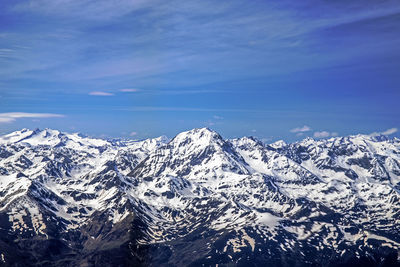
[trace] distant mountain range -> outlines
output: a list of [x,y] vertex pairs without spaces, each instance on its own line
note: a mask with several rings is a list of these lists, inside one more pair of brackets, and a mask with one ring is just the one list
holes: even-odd
[[252,137],[227,140],[207,127],[180,133],[170,141],[165,137],[139,141],[94,139],[78,134],[68,134],[53,130],[20,130],[0,137],[0,266],[400,266],[400,139],[383,136],[358,135],[321,140],[307,139],[289,145],[282,141],[266,144]]

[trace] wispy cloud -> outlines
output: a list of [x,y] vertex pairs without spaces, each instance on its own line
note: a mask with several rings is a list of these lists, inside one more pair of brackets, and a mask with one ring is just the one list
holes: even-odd
[[15,119],[14,118],[6,117],[0,117],[0,123],[9,123],[15,121]]
[[138,133],[134,131],[129,134],[131,137],[132,137],[137,135]]
[[137,92],[142,91],[140,89],[132,88],[128,88],[124,89],[121,89],[118,91],[123,92]]
[[89,93],[89,95],[96,96],[113,96],[114,94],[112,93],[100,91],[93,91]]
[[290,132],[295,133],[301,133],[311,131],[311,128],[309,126],[305,125],[302,127],[298,127],[290,130]]
[[13,8],[17,11],[22,12],[32,12],[44,15],[54,14],[64,18],[71,17],[71,13],[77,15],[87,20],[102,21],[106,21],[116,17],[122,16],[139,8],[148,6],[151,3],[146,3],[155,1],[141,1],[119,0],[112,2],[105,0],[100,0],[95,2],[88,0],[75,1],[73,0],[38,0],[31,2],[25,2],[19,3]]
[[[180,76],[175,82],[192,80],[197,76],[204,81],[204,75],[209,74],[213,80],[230,79],[239,76],[265,76],[266,70],[271,74],[296,71],[308,68],[318,68],[322,64],[331,64],[348,57],[327,53],[312,49],[313,63],[310,65],[308,50],[316,45],[325,50],[331,43],[321,45],[317,31],[323,31],[336,26],[395,13],[400,9],[393,2],[374,4],[365,5],[358,1],[351,4],[321,4],[313,1],[309,4],[284,1],[277,3],[244,6],[238,1],[233,1],[228,4],[221,2],[203,1],[179,3],[174,1],[168,3],[157,0],[78,1],[64,0],[39,0],[10,4],[11,8],[3,9],[15,16],[28,17],[34,15],[39,25],[45,25],[52,34],[41,34],[42,27],[37,27],[36,32],[30,33],[30,29],[12,33],[9,39],[17,43],[31,43],[31,49],[14,51],[22,60],[14,60],[11,67],[0,71],[6,78],[10,68],[13,73],[22,72],[26,75],[31,75],[32,70],[37,70],[36,75],[42,75],[48,79],[86,80],[131,75],[137,80],[145,80],[156,75],[169,75],[174,73]],[[352,48],[330,51],[344,54]],[[133,28],[135,32],[133,39],[129,34]],[[61,17],[65,24],[59,26]],[[66,29],[62,31],[53,31],[59,28]],[[37,58],[41,59],[41,64],[37,64]],[[351,51],[362,51],[358,48]],[[79,60],[85,58],[84,63]]]
[[396,128],[391,128],[387,130],[382,132],[383,135],[391,135],[397,132],[399,130]]
[[391,128],[384,131],[380,132],[376,132],[369,134],[372,136],[387,135],[391,135],[397,132],[398,132],[398,128]]
[[314,132],[314,137],[317,138],[321,138],[334,137],[338,135],[339,134],[335,132],[321,131],[316,131],[318,132]]
[[208,120],[206,123],[207,126],[212,126],[219,125],[223,124],[223,120],[224,118],[222,116],[214,115],[213,114],[212,119]]
[[61,114],[45,113],[33,113],[15,112],[12,112],[8,113],[0,113],[0,123],[9,123],[13,122],[18,119],[23,118],[56,118],[65,117],[65,116]]

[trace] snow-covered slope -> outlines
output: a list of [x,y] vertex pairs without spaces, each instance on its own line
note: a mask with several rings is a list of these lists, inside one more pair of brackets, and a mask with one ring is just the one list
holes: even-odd
[[282,141],[267,145],[252,137],[226,140],[207,127],[180,133],[170,141],[165,136],[141,141],[96,139],[77,134],[69,134],[49,129],[32,131],[25,129],[0,137],[0,255],[3,262],[41,265],[44,261],[53,266],[98,265],[134,265],[173,266],[229,264],[247,265],[306,266],[313,264],[321,266],[355,263],[376,263],[384,258],[387,263],[395,263],[400,249],[399,199],[400,189],[400,139],[360,135],[319,140],[307,139],[290,145]]

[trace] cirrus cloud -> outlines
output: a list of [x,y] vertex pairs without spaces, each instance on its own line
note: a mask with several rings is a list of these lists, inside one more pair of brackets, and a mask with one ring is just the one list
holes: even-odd
[[386,135],[391,135],[397,132],[398,130],[398,128],[391,128],[384,131],[380,132],[375,132],[369,135],[373,136]]
[[65,117],[65,116],[61,114],[47,113],[34,113],[16,112],[11,112],[7,113],[0,113],[0,123],[9,123],[13,122],[18,119],[23,118],[56,118]]
[[317,138],[322,138],[333,137],[338,136],[338,133],[334,132],[322,131],[317,132],[319,131],[315,132],[314,133],[314,137]]
[[294,133],[298,133],[307,132],[312,130],[309,126],[305,125],[302,127],[298,127],[290,130],[290,132]]
[[113,96],[114,94],[112,93],[100,91],[93,91],[89,93],[89,95],[96,96]]
[[396,128],[391,128],[387,130],[382,132],[383,135],[391,135],[397,132],[399,130]]
[[124,88],[126,89],[121,89],[118,91],[123,92],[139,92],[140,90],[141,89],[131,88]]
[[14,118],[6,117],[0,117],[0,123],[7,123],[15,121],[15,119]]

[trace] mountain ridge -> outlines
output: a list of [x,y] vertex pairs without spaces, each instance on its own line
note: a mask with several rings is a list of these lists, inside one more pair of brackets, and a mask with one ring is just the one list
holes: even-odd
[[122,140],[112,141],[91,138],[76,134],[68,134],[49,129],[33,131],[26,129],[0,137],[0,232],[0,253],[5,265],[40,265],[44,263],[56,266],[96,265],[149,266],[245,265],[308,266],[338,266],[352,263],[376,265],[383,259],[385,264],[398,264],[400,245],[399,233],[400,143],[398,139],[362,135],[316,140],[310,138],[287,144],[283,142],[265,144],[253,137],[227,139],[207,128],[197,128],[179,134],[170,141],[163,137],[138,141]]

